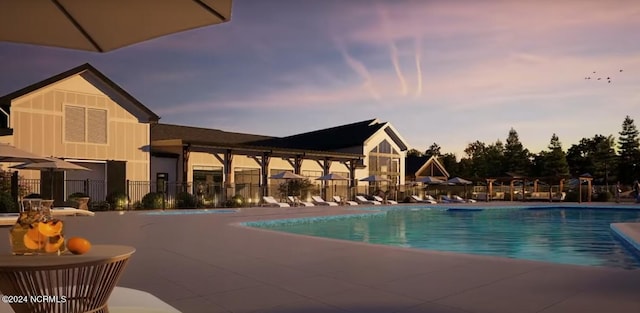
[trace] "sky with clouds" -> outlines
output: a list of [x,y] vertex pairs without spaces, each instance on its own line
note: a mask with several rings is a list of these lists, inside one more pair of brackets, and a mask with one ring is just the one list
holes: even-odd
[[478,140],[488,143],[505,139],[511,126],[517,131],[524,146],[535,152],[545,149],[552,134],[556,133],[566,149],[584,137],[600,134],[618,136],[624,116],[629,115],[640,125],[640,2],[632,0],[542,0],[538,1],[492,0],[396,0],[392,1],[340,0],[234,0],[232,19],[227,23],[163,37],[103,54],[0,42],[0,95],[6,94],[84,63],[89,62],[160,116],[161,122],[275,136],[285,136],[375,118],[392,123],[413,148],[424,150],[433,142],[439,143],[443,152],[454,152],[460,157],[468,143]]

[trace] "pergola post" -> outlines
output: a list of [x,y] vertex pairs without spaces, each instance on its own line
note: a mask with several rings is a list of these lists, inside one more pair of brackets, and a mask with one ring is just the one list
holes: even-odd
[[223,197],[222,201],[225,202],[232,197],[234,193],[232,171],[232,163],[233,155],[231,149],[227,149],[224,153],[223,163],[224,169],[224,180],[225,192],[223,193]]
[[493,193],[493,183],[497,180],[495,179],[486,179],[488,187],[487,191],[487,195],[485,200],[488,202],[490,201]]

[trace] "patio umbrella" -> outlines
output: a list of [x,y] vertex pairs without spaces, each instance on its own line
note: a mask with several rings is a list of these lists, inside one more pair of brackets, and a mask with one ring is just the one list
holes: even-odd
[[[306,179],[306,177],[294,173],[290,171],[284,171],[270,176],[269,178],[274,179],[283,179],[287,180],[300,179]],[[288,192],[289,186],[287,182],[287,191],[286,189],[287,196],[289,196]]]
[[386,178],[379,175],[372,175],[367,177],[366,177],[359,180],[360,181],[373,182],[390,181],[390,180]]
[[[338,174],[333,173],[329,173],[329,174],[316,178],[316,180],[327,181],[344,181],[349,180],[349,179],[345,177]],[[335,196],[335,191],[336,185],[334,185],[334,194]],[[325,197],[326,199],[326,194]]]
[[45,161],[39,162],[19,164],[11,167],[17,169],[28,169],[46,171],[50,173],[51,186],[50,187],[50,198],[53,199],[53,193],[54,185],[53,172],[59,171],[78,170],[85,170],[89,171],[90,169],[76,164],[59,159],[55,158],[46,158]]
[[446,181],[445,183],[452,185],[462,185],[464,186],[464,190],[465,198],[467,193],[466,189],[466,185],[472,184],[472,182],[462,178],[458,177],[454,177]]
[[165,35],[230,21],[232,0],[173,0],[151,1],[147,0],[107,1],[89,1],[67,0],[44,1],[4,0],[0,6],[0,41],[14,42],[101,52],[105,52]]
[[392,180],[386,178],[379,175],[371,175],[369,176],[368,176],[359,180],[359,181],[363,181],[371,183],[372,181],[377,189],[379,189],[379,182],[388,182]]
[[289,171],[284,171],[279,173],[278,173],[271,176],[268,178],[275,179],[305,179],[306,177],[299,175]]
[[45,157],[39,156],[23,150],[17,148],[8,144],[0,144],[0,162],[30,162],[45,161],[48,159]]
[[440,184],[444,183],[444,181],[440,179],[430,176],[425,176],[427,177],[423,177],[415,181],[424,183],[425,185]]
[[430,185],[440,185],[444,183],[444,181],[440,179],[430,176],[425,176],[427,177],[423,177],[417,180],[417,182],[422,182],[426,187],[424,188],[426,193],[426,191],[427,187]]

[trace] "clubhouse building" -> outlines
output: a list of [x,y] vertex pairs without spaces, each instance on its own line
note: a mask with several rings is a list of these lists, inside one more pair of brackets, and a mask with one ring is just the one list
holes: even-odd
[[[200,195],[216,206],[237,193],[251,202],[258,202],[262,195],[276,194],[277,185],[282,182],[269,177],[283,171],[290,171],[308,178],[316,187],[317,192],[327,195],[338,194],[370,193],[369,185],[384,190],[392,190],[405,184],[405,154],[409,146],[391,123],[371,119],[285,137],[279,137],[229,132],[223,130],[159,123],[160,117],[90,64],[84,64],[1,97],[0,98],[0,141],[39,155],[56,157],[87,167],[92,171],[43,172],[31,170],[20,170],[19,174],[30,192],[50,195],[57,201],[64,201],[72,192],[85,192],[93,199],[101,200],[110,194],[118,192],[129,194],[131,201],[137,201],[148,192],[163,191],[173,195],[181,191]],[[349,179],[345,181],[321,181],[316,178],[333,172]],[[373,175],[384,177],[385,181],[367,183],[358,180]],[[3,170],[9,170],[10,163],[3,163]]]

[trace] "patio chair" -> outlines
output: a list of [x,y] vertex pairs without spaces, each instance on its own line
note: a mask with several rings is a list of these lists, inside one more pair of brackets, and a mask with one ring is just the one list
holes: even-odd
[[279,202],[276,200],[271,196],[263,196],[264,205],[266,206],[279,207],[290,207],[290,205],[286,203],[283,203]]
[[382,203],[389,204],[398,204],[398,202],[393,200],[385,200],[381,197],[377,196],[373,196],[374,200]]
[[442,195],[441,198],[441,202],[446,203],[464,203],[464,200],[462,201],[457,200],[452,198],[445,195]]
[[181,313],[177,309],[153,295],[147,292],[135,289],[116,286],[107,301],[110,311],[117,312],[146,312],[169,313]]
[[301,206],[310,207],[315,205],[313,203],[300,200],[298,197],[292,196],[288,196],[287,198],[289,201],[290,205],[299,206]]
[[94,216],[95,214],[96,213],[87,210],[79,209],[71,207],[53,207],[55,208],[51,208],[51,215],[54,216],[64,216],[75,215],[90,216]]
[[437,202],[437,201],[429,199],[423,199],[415,195],[412,195],[411,198],[417,202],[420,203],[425,203],[436,204]]
[[314,204],[318,205],[331,206],[338,206],[338,203],[330,201],[326,201],[322,198],[319,196],[312,196],[312,200]]
[[455,202],[459,202],[463,203],[466,202],[471,203],[475,203],[476,201],[477,200],[469,199],[465,199],[457,195],[453,195],[452,198]]
[[355,198],[357,203],[362,204],[367,204],[380,205],[381,203],[381,202],[373,200],[369,200],[362,196],[356,196]]
[[342,200],[343,199],[339,196],[333,196],[333,200],[338,203],[344,203],[348,205],[358,205],[358,203],[354,201]]

